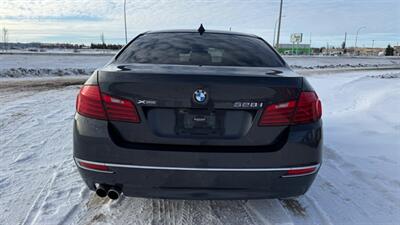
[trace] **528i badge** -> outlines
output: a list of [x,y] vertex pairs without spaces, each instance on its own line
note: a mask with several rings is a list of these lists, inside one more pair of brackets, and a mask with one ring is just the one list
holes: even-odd
[[253,109],[262,108],[264,104],[263,102],[234,102],[233,105],[234,108],[249,108]]

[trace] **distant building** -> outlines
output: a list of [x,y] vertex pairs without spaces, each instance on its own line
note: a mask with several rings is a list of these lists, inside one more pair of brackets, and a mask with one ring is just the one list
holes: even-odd
[[280,44],[279,47],[278,52],[285,55],[309,55],[313,50],[310,45],[311,44]]
[[396,56],[400,56],[400,46],[393,46],[394,50],[394,55]]
[[378,56],[380,51],[381,52],[384,51],[384,48],[358,48],[357,51],[358,55],[371,56]]

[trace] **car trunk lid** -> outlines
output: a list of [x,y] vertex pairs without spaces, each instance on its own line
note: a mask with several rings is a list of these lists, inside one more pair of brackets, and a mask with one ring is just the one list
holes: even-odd
[[[258,123],[264,107],[274,103],[285,102],[298,98],[302,84],[302,78],[294,76],[291,70],[284,68],[252,68],[228,67],[156,65],[133,64],[129,65],[111,65],[99,72],[98,80],[102,93],[132,101],[136,106],[141,120],[140,123],[110,121],[110,135],[118,136],[117,140],[129,143],[170,145],[235,146],[266,146],[279,142],[288,126],[281,126],[259,127]],[[196,101],[195,91],[200,91],[206,98],[204,102]]]

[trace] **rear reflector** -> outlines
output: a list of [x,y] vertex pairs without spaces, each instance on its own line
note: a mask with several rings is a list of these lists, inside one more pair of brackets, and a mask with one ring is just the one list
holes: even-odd
[[259,126],[280,126],[300,124],[314,122],[320,119],[322,115],[322,110],[321,103],[317,96],[315,92],[301,92],[299,99],[296,101],[291,101],[283,103],[273,104],[266,107],[263,112],[259,122]]
[[98,86],[83,86],[80,91],[77,97],[76,105],[76,109],[78,113],[84,116],[97,119],[106,120],[107,118],[101,100],[100,90]]
[[109,120],[118,121],[130,122],[135,123],[139,123],[140,119],[135,106],[131,101],[124,99],[114,97],[104,94],[102,95],[105,106]]
[[100,164],[96,164],[80,161],[78,161],[79,166],[84,168],[85,169],[101,171],[110,171],[108,166]]
[[310,167],[310,168],[294,169],[288,170],[286,175],[285,176],[285,177],[289,176],[293,176],[306,175],[314,173],[317,169],[317,167]]

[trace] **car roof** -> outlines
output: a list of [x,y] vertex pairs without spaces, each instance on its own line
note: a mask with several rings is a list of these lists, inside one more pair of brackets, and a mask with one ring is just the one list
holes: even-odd
[[[204,34],[205,33],[220,34],[228,35],[243,36],[253,37],[256,38],[261,38],[257,36],[256,35],[238,32],[229,31],[215,30],[205,30]],[[167,33],[199,33],[197,30],[193,29],[173,29],[169,30],[163,30],[149,31],[144,33],[144,34],[148,34]]]

